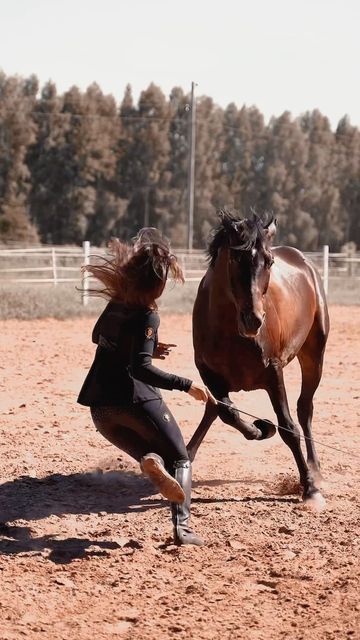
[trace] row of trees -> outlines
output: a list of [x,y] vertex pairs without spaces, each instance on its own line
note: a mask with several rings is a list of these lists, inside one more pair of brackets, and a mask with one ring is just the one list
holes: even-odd
[[[138,103],[134,104],[129,86],[119,107],[112,96],[104,95],[95,83],[84,92],[75,87],[58,96],[55,85],[49,82],[40,91],[37,78],[8,77],[0,72],[0,240],[55,243],[79,243],[86,238],[95,244],[105,243],[113,234],[128,239],[142,226],[158,226],[171,238],[174,246],[186,246],[187,213],[189,121],[191,115],[188,96],[179,88],[174,88],[168,98],[153,83],[141,93]],[[263,116],[256,107],[237,107],[233,103],[223,110],[207,96],[197,99],[195,175],[194,246],[203,247],[216,218],[216,208],[233,207],[246,216],[251,209],[272,211],[279,221],[279,241],[312,251],[326,242],[334,252],[350,240],[360,246],[360,131],[344,117],[333,132],[327,118],[318,111],[309,112],[295,119],[287,112],[265,124]]]

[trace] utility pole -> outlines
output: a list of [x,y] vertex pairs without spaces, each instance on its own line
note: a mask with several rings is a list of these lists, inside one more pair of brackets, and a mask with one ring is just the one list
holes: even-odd
[[149,196],[150,184],[149,186],[148,182],[144,188],[144,223],[143,227],[149,227],[150,221],[149,200]]
[[188,240],[187,247],[190,252],[193,248],[193,227],[194,205],[195,166],[195,147],[196,125],[196,103],[194,93],[196,84],[192,81],[191,90],[190,114],[189,125],[189,151],[188,174]]

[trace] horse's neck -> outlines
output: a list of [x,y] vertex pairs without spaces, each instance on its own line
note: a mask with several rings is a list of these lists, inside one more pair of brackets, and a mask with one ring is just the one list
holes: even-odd
[[233,325],[235,331],[237,330],[236,309],[229,286],[228,259],[228,250],[220,250],[214,266],[209,268],[206,277],[208,292],[208,300],[211,317],[216,327],[222,327],[226,325],[227,329]]

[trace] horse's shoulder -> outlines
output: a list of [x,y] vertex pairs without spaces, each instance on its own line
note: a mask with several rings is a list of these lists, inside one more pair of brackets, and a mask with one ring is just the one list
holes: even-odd
[[303,253],[299,250],[293,247],[287,246],[277,246],[272,249],[274,256],[280,258],[284,261],[295,266],[306,263],[306,259]]

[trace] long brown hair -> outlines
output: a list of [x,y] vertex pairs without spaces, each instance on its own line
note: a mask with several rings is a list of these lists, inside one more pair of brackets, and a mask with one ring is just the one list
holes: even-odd
[[145,228],[140,230],[132,245],[127,244],[115,238],[110,241],[109,247],[111,258],[99,257],[100,263],[82,266],[82,271],[92,275],[102,284],[103,288],[88,288],[88,294],[98,296],[131,306],[136,306],[156,308],[156,300],[162,293],[169,274],[175,281],[185,283],[182,270],[175,256],[171,253],[170,246],[167,240],[163,238],[158,230],[151,228]]

